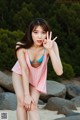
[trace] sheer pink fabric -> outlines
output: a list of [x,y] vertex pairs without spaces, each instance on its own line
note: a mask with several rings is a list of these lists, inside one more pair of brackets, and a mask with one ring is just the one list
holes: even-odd
[[[46,79],[47,75],[47,64],[48,58],[47,57],[46,50],[44,54],[44,59],[40,66],[36,68],[34,66],[33,68],[30,62],[29,57],[27,50],[26,51],[25,57],[26,59],[26,63],[28,67],[29,71],[29,83],[37,89],[38,91],[46,94],[47,93],[46,86],[46,81],[47,77]],[[21,68],[19,62],[17,61],[14,66],[13,65],[12,71],[18,74],[22,75]]]

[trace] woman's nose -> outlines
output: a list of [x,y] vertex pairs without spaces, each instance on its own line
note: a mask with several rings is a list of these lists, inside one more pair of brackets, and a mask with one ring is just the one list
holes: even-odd
[[41,39],[42,38],[42,34],[38,34],[38,38]]

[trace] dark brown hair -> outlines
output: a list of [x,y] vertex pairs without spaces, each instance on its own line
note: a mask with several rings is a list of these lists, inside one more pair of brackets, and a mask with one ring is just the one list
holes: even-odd
[[31,47],[33,44],[32,36],[31,35],[32,31],[35,27],[40,26],[44,29],[43,30],[47,32],[48,30],[50,33],[50,27],[47,22],[47,21],[41,18],[37,18],[33,20],[30,24],[27,30],[27,31],[23,37],[20,42],[23,44],[19,44],[17,43],[16,45],[20,46],[16,48],[16,51],[21,48],[27,48],[27,49]]

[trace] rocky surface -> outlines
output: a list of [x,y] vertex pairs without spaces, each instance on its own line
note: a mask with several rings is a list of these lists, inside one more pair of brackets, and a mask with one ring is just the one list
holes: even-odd
[[0,93],[4,92],[4,90],[1,86],[0,89]]
[[0,71],[0,86],[11,92],[14,92],[14,89],[12,84],[12,80],[11,76],[9,76]]
[[54,96],[58,97],[65,98],[66,94],[66,89],[65,85],[55,81],[48,80],[47,83],[47,95],[43,94],[41,94],[40,99],[41,99],[45,102],[47,102],[47,100],[51,97],[56,97]]
[[8,92],[3,92],[5,93],[0,93],[0,110],[16,110],[16,106],[17,102],[16,99],[16,95],[12,93]]
[[74,103],[76,107],[80,107],[80,96],[78,96],[76,97],[72,99],[71,98],[71,102],[73,102]]
[[67,97],[71,99],[72,98],[77,97],[75,96],[80,96],[80,86],[78,85],[76,85],[72,83],[67,83],[69,84],[65,84],[66,88]]
[[76,110],[76,107],[75,106],[71,101],[63,99],[64,98],[55,97],[51,97],[48,101],[45,107],[46,109],[54,111],[59,111],[59,113],[64,106],[69,109]]
[[[39,105],[43,105],[44,106],[43,108],[44,112],[42,111],[40,111],[46,114],[46,116],[42,119],[45,120],[49,120],[57,118],[52,115],[52,117],[48,115],[47,117],[47,113],[48,114],[46,111],[50,112],[48,111],[50,111],[53,115],[56,110],[59,116],[61,114],[65,117],[60,119],[55,119],[58,120],[80,120],[80,115],[79,115],[80,113],[79,113],[72,111],[77,109],[77,107],[80,107],[80,84],[77,84],[80,83],[80,78],[77,82],[78,83],[74,82],[69,81],[65,83],[61,83],[51,80],[47,80],[47,95],[43,94],[41,94],[40,99],[38,103]],[[8,75],[2,72],[0,72],[0,109],[3,110],[16,110],[17,101],[16,100],[16,95],[14,93],[14,87],[13,89],[11,74],[9,75],[8,73]],[[67,98],[66,96],[67,94]],[[71,99],[72,98],[74,99]],[[42,116],[42,113],[41,114]]]

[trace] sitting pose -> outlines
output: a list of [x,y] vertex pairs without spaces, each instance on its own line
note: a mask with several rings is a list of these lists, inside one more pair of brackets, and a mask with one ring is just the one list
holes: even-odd
[[39,113],[38,115],[38,110],[37,106],[40,94],[41,93],[42,93],[46,94],[47,92],[46,88],[47,70],[47,63],[50,56],[53,68],[57,75],[62,75],[63,71],[63,69],[59,54],[58,46],[56,42],[55,41],[57,37],[55,37],[52,41],[52,33],[48,24],[44,19],[40,18],[35,18],[30,24],[27,30],[27,31],[21,41],[16,43],[16,55],[18,60],[17,61],[13,67],[12,70],[12,78],[13,84],[17,99],[17,120],[40,120]]

